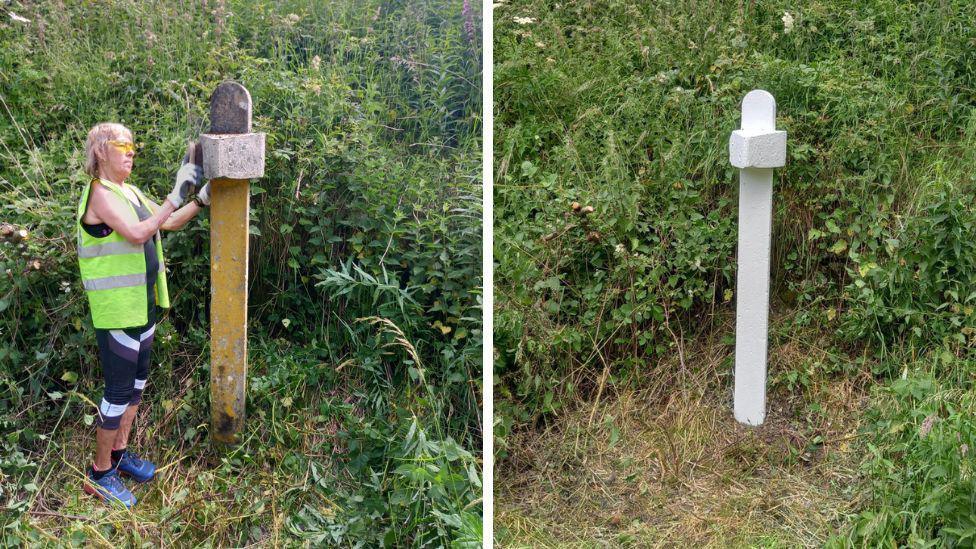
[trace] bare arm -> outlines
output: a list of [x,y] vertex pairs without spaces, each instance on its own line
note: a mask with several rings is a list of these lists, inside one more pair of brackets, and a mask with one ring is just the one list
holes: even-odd
[[89,205],[89,210],[97,219],[92,220],[96,223],[103,222],[133,244],[142,244],[149,240],[163,225],[176,209],[167,199],[162,206],[157,206],[152,216],[146,220],[133,224],[128,223],[118,210],[117,202],[113,198],[112,192],[99,183],[93,182]]
[[[172,214],[161,226],[162,230],[175,231],[180,229],[202,209],[193,201],[189,201],[183,206]],[[160,206],[151,200],[147,199],[153,212],[160,211]],[[169,204],[169,200],[164,200],[164,204]]]

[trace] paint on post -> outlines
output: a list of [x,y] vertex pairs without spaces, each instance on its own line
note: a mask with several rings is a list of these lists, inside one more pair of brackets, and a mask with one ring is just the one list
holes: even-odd
[[213,437],[221,442],[236,442],[236,434],[243,428],[247,369],[247,292],[249,185],[247,180],[242,181],[220,178],[211,181],[211,401],[214,430]]
[[250,133],[252,109],[250,95],[244,87],[234,82],[224,82],[218,86],[211,98],[211,133],[200,135],[200,146],[203,152],[204,177],[211,180],[211,413],[213,440],[224,443],[236,443],[244,422],[247,370],[247,315],[249,207],[249,179],[263,177],[265,135]]
[[737,421],[749,425],[761,425],[765,418],[766,402],[767,344],[772,213],[772,168],[785,165],[786,151],[786,132],[775,130],[776,105],[773,96],[764,90],[753,90],[746,95],[742,103],[742,128],[733,132],[729,143],[730,163],[740,169],[739,215],[735,367],[734,388],[734,415]]

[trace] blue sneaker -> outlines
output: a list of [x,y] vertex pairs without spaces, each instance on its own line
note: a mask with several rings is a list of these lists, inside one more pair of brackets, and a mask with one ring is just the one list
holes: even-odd
[[84,491],[101,499],[108,502],[118,502],[129,508],[135,505],[136,499],[130,491],[125,487],[114,468],[105,473],[100,479],[96,480],[93,476],[93,471],[89,468],[84,485]]
[[130,477],[137,482],[142,483],[151,480],[154,476],[156,466],[151,462],[141,459],[134,453],[126,449],[119,461],[115,464],[116,468],[120,474]]

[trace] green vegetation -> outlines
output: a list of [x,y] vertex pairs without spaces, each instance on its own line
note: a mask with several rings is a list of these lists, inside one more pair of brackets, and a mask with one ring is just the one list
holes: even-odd
[[[480,14],[461,2],[191,0],[179,2],[23,2],[15,0],[0,7],[0,220],[28,230],[27,239],[5,238],[0,247],[0,545],[189,546],[480,546],[481,183]],[[130,446],[162,468],[157,481],[134,489],[139,502],[132,513],[108,508],[81,492],[82,472],[94,455],[94,403],[101,399],[101,371],[75,259],[74,213],[81,187],[85,134],[95,122],[124,122],[141,145],[131,181],[158,199],[167,193],[187,139],[206,129],[209,93],[224,79],[235,79],[251,90],[255,131],[267,132],[266,176],[251,186],[249,368],[245,443],[223,454],[209,443],[209,227],[205,213],[180,232],[164,235],[174,306],[157,329],[152,371]]]
[[[504,545],[675,544],[791,546],[802,545],[971,545],[976,534],[972,440],[976,279],[972,166],[976,158],[976,18],[969,2],[822,1],[806,2],[678,2],[506,0],[495,10],[495,322],[497,539]],[[740,99],[752,88],[768,89],[778,100],[778,125],[789,132],[787,167],[775,172],[769,419],[761,430],[743,430],[730,419],[734,316],[737,174],[728,162],[728,134],[739,125]],[[680,419],[700,413],[693,429]]]

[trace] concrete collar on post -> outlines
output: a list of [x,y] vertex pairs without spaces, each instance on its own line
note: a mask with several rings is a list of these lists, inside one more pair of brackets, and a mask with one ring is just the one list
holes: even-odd
[[219,85],[211,99],[211,133],[200,135],[204,177],[210,181],[211,269],[211,435],[214,442],[225,444],[237,442],[244,425],[247,365],[247,311],[249,224],[249,180],[264,176],[265,133],[251,133],[251,100],[249,92],[237,82],[224,82]]

